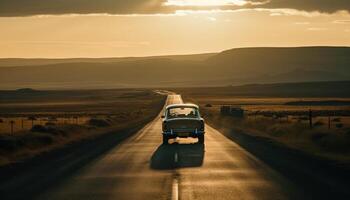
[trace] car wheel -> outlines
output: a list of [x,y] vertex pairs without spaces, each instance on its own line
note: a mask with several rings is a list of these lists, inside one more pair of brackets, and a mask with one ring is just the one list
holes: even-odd
[[205,140],[204,137],[204,135],[200,135],[199,137],[198,135],[198,143],[203,144]]
[[168,144],[168,142],[169,138],[165,135],[163,135],[163,144]]

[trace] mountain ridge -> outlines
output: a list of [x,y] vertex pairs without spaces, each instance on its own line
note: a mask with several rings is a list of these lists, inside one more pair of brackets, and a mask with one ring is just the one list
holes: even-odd
[[232,49],[215,54],[204,54],[173,56],[164,56],[129,59],[119,59],[115,61],[99,59],[93,63],[94,59],[83,62],[63,60],[67,63],[56,63],[44,65],[31,65],[0,67],[0,89],[7,88],[40,87],[53,87],[57,88],[64,87],[108,88],[115,87],[157,87],[180,86],[210,86],[239,85],[253,83],[294,82],[321,81],[337,81],[350,80],[350,47],[297,47],[293,48],[285,47],[260,47],[258,48],[250,48]]

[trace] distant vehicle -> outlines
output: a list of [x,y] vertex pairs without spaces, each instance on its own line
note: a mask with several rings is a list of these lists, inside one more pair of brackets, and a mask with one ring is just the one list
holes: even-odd
[[174,104],[166,107],[165,114],[162,116],[163,120],[162,126],[163,134],[163,144],[168,144],[168,140],[178,137],[185,138],[189,137],[198,138],[198,143],[204,143],[204,136],[205,132],[204,127],[204,119],[200,115],[198,106],[194,104]]

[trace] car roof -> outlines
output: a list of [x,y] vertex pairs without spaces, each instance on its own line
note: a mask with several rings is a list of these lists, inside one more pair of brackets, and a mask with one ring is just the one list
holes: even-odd
[[188,107],[197,108],[198,109],[199,108],[198,105],[194,104],[187,103],[185,104],[172,104],[167,106],[166,109],[174,108],[179,107]]

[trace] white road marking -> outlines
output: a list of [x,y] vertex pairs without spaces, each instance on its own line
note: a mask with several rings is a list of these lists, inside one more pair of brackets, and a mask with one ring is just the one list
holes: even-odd
[[177,151],[174,155],[174,162],[177,163],[178,161],[178,156]]
[[178,192],[179,194],[178,187],[179,189],[178,185],[178,181],[177,177],[175,177],[173,178],[172,189],[172,200],[177,200],[179,199]]

